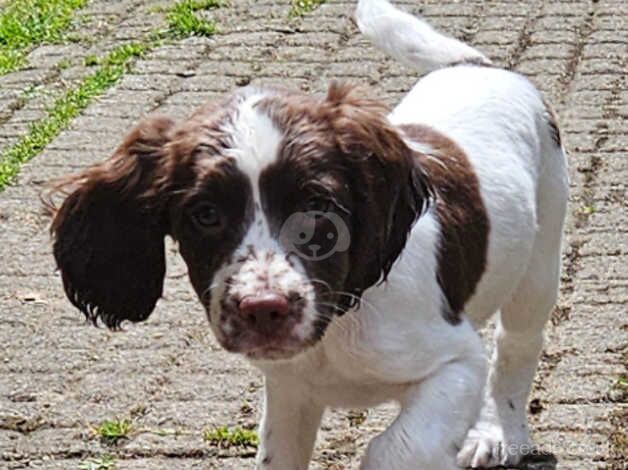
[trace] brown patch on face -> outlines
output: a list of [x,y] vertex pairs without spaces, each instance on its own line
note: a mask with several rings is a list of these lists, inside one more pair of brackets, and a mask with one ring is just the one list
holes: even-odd
[[473,294],[486,266],[489,230],[489,222],[480,192],[479,182],[463,150],[454,142],[442,134],[424,125],[403,125],[399,128],[412,140],[429,146],[434,149],[435,158],[416,152],[416,156],[427,174],[436,195],[435,207],[441,230],[441,237],[438,258],[438,282],[448,302],[448,310],[443,313],[446,320],[453,324],[458,323],[466,302]]
[[350,246],[346,252],[335,254],[324,260],[302,261],[309,276],[325,282],[315,286],[322,297],[325,283],[333,287],[328,290],[343,291],[337,297],[322,299],[338,306],[334,314],[358,304],[363,291],[384,279],[403,249],[411,227],[426,207],[429,199],[429,185],[420,166],[396,129],[386,120],[387,109],[381,102],[364,97],[356,87],[334,82],[325,97],[316,97],[293,93],[280,93],[258,102],[258,108],[267,113],[283,133],[284,140],[277,163],[261,174],[262,198],[267,197],[265,211],[270,211],[269,217],[278,228],[293,211],[308,207],[308,200],[319,198],[328,202],[328,207],[343,219],[350,231]]
[[[293,266],[296,259],[305,269],[316,295],[317,311],[325,313],[314,324],[314,339],[321,339],[332,316],[345,310],[332,307],[352,298],[338,294],[346,290],[345,284],[350,268],[350,250],[334,251],[335,240],[327,240],[326,235],[336,233],[328,218],[320,217],[311,225],[307,235],[303,232],[304,244],[296,246],[298,231],[296,226],[289,239],[284,240],[291,217],[314,210],[321,214],[331,212],[341,220],[345,227],[349,225],[353,198],[347,173],[347,165],[337,147],[329,121],[321,111],[321,100],[311,96],[283,92],[279,95],[261,100],[258,107],[267,113],[284,135],[277,162],[265,169],[260,176],[260,190],[263,208],[273,236],[277,238],[288,255],[288,261]],[[308,259],[308,246],[318,246],[323,256],[315,259]]]
[[543,99],[543,101],[545,108],[545,114],[547,122],[552,139],[558,147],[562,147],[562,140],[559,126],[558,121],[558,117],[553,108],[547,100]]
[[197,110],[186,120],[181,123],[174,129],[165,149],[168,157],[164,162],[154,186],[154,192],[163,194],[167,197],[172,194],[181,195],[188,189],[193,190],[194,184],[201,184],[206,176],[220,169],[225,160],[224,153],[229,146],[228,135],[224,132],[223,127],[233,116],[233,111],[238,101],[244,98],[241,93],[233,93],[218,101],[208,103]]
[[[229,260],[240,243],[253,219],[253,209],[251,181],[237,166],[233,159],[227,156],[231,137],[223,130],[234,116],[234,110],[238,103],[246,97],[246,90],[228,96],[220,102],[207,104],[194,113],[191,118],[178,128],[169,144],[169,152],[174,158],[164,177],[165,184],[159,189],[163,194],[171,194],[169,203],[172,237],[179,242],[180,252],[186,262],[191,283],[203,305],[208,309],[211,297],[211,286],[214,274],[225,261]],[[199,211],[206,211],[208,206],[217,212],[218,221],[215,225],[203,226],[198,223]]]
[[[197,177],[190,190],[186,191],[170,205],[170,214],[173,238],[179,242],[179,250],[188,267],[189,278],[203,305],[209,307],[212,292],[210,287],[213,281],[214,274],[232,255],[241,242],[253,218],[251,181],[236,166],[234,162],[221,156],[204,155],[197,158],[217,161],[211,164],[203,163],[197,171]],[[198,222],[209,207],[218,219],[215,224],[206,226]]]

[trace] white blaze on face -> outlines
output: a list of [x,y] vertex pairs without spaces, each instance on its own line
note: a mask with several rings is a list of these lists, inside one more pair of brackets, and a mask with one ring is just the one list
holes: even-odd
[[220,319],[221,301],[226,293],[227,286],[225,281],[229,279],[229,293],[236,293],[239,298],[266,290],[273,290],[288,297],[295,292],[305,300],[302,322],[295,328],[295,335],[299,338],[305,340],[313,333],[316,315],[314,291],[300,260],[293,256],[289,261],[283,249],[276,239],[271,236],[268,222],[262,209],[259,183],[261,172],[277,160],[283,139],[282,133],[268,116],[254,107],[266,95],[258,93],[248,97],[241,102],[233,119],[224,128],[225,133],[230,136],[229,145],[226,155],[234,159],[239,169],[248,176],[252,187],[254,210],[254,218],[240,245],[235,251],[230,262],[221,267],[214,276],[210,314],[214,331],[219,337],[229,333],[232,327],[228,318]]
[[256,104],[268,95],[259,93],[248,97],[238,106],[234,119],[224,129],[227,135],[231,136],[230,141],[230,147],[226,154],[235,159],[239,169],[249,176],[253,187],[254,201],[260,203],[259,178],[262,171],[277,160],[283,138],[283,134],[275,125],[268,115],[256,108]]
[[234,159],[239,169],[248,176],[252,186],[254,209],[254,219],[240,246],[235,253],[234,258],[245,256],[250,246],[258,250],[280,250],[278,244],[271,236],[267,220],[262,210],[259,179],[262,171],[277,160],[283,138],[281,131],[277,128],[269,116],[259,111],[255,105],[267,95],[259,93],[248,97],[238,106],[234,119],[229,123],[225,129],[226,134],[230,136],[229,148],[226,154]]

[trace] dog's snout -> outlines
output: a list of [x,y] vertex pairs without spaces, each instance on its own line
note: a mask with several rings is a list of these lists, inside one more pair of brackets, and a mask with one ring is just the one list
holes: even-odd
[[290,313],[290,305],[289,300],[285,296],[275,292],[269,291],[243,297],[239,304],[239,313],[248,323],[259,325],[268,325],[280,321]]
[[297,268],[298,264],[289,260],[283,253],[253,250],[249,257],[245,261],[234,266],[234,272],[224,281],[225,287],[220,298],[217,324],[225,347],[231,351],[244,353],[249,357],[288,357],[301,350],[309,332],[307,315],[310,314],[311,288]]

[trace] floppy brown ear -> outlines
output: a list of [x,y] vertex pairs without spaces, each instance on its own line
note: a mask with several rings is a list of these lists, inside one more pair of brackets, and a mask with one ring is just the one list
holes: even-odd
[[328,91],[327,102],[333,109],[331,121],[337,140],[338,147],[350,163],[353,189],[357,210],[353,217],[351,244],[352,269],[345,289],[359,296],[366,289],[386,277],[405,245],[408,234],[416,220],[428,207],[432,192],[428,179],[411,149],[405,144],[398,131],[386,118],[387,108],[379,102],[361,97],[356,88],[349,85],[333,83]]
[[59,184],[55,189],[69,194],[59,209],[55,211],[51,229],[54,239],[53,252],[61,273],[66,294],[71,302],[95,324],[100,320],[112,329],[118,328],[123,320],[142,321],[149,316],[161,294],[165,272],[164,238],[168,229],[167,217],[153,190],[158,171],[163,164],[165,147],[174,123],[166,118],[152,118],[144,121],[131,131],[112,157]]

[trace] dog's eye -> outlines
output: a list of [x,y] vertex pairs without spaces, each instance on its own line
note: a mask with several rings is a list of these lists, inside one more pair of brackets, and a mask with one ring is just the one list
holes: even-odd
[[305,203],[304,212],[332,212],[335,207],[333,201],[328,199],[320,198],[311,198]]
[[215,228],[221,225],[221,217],[219,212],[216,206],[212,204],[208,203],[203,203],[196,206],[192,211],[191,215],[197,225],[202,228]]

